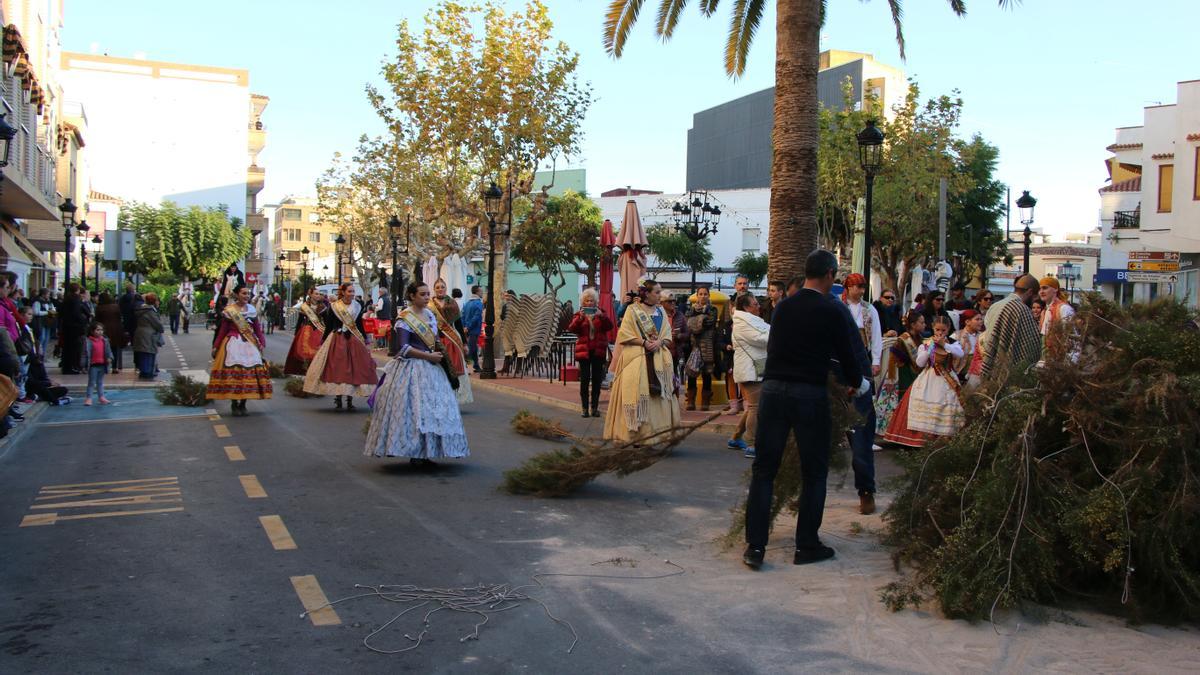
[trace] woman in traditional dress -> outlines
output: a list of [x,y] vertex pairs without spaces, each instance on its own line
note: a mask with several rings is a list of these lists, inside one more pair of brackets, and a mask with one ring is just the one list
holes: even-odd
[[384,367],[384,376],[374,395],[373,409],[364,454],[377,457],[408,457],[413,465],[434,466],[433,459],[468,457],[469,450],[461,417],[448,375],[442,364],[445,354],[438,338],[439,326],[436,316],[428,307],[431,298],[427,285],[417,282],[407,286],[406,296],[410,304],[399,316],[395,323],[399,350],[396,357]]
[[354,410],[353,396],[369,396],[377,383],[376,366],[367,346],[362,324],[361,307],[355,300],[355,289],[352,283],[347,282],[340,285],[337,300],[329,304],[321,317],[325,327],[322,344],[313,359],[306,373],[303,388],[306,393],[321,395],[333,395],[335,408],[342,409],[342,398],[346,397],[346,410]]
[[876,402],[877,434],[879,441],[920,447],[924,441],[918,436],[909,434],[906,424],[906,410],[902,413],[900,409],[908,390],[923,368],[917,364],[917,356],[921,340],[921,335],[925,328],[924,315],[918,310],[909,311],[905,321],[906,331],[900,335],[890,349],[888,367]]
[[925,368],[908,390],[907,429],[930,436],[944,436],[957,432],[964,425],[964,415],[960,397],[961,386],[956,371],[964,355],[962,347],[951,339],[952,323],[947,317],[934,317],[933,336],[918,350],[917,363]]
[[434,283],[434,296],[428,306],[437,319],[439,339],[444,348],[449,365],[459,378],[460,385],[456,391],[456,399],[461,404],[471,403],[473,399],[469,376],[466,369],[466,348],[462,341],[462,336],[456,326],[461,316],[461,311],[456,301],[446,294],[447,286],[445,280],[439,279]]
[[647,280],[638,287],[638,301],[627,308],[616,337],[622,347],[618,357],[620,361],[610,389],[610,401],[605,420],[603,438],[621,441],[635,441],[679,426],[681,418],[674,375],[674,365],[670,354],[671,330],[670,319],[659,305],[661,289],[656,282]]
[[974,310],[966,310],[961,313],[960,318],[963,328],[956,334],[956,340],[963,350],[962,366],[958,369],[958,376],[968,390],[978,386],[982,373],[983,353],[979,346],[979,339],[983,330],[984,320],[983,315]]
[[308,368],[320,347],[325,330],[325,326],[321,314],[324,310],[324,299],[315,287],[310,287],[306,296],[297,306],[298,314],[292,343],[285,361],[284,374],[305,376]]
[[264,400],[272,397],[272,384],[262,351],[265,347],[265,339],[254,307],[250,302],[250,289],[243,286],[236,293],[232,301],[224,305],[215,334],[212,352],[213,359],[207,391],[208,398],[215,400],[231,400],[231,416],[246,416],[246,399]]

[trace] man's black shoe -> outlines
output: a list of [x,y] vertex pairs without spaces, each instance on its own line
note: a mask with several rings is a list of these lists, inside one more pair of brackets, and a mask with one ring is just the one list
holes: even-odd
[[764,562],[765,548],[747,547],[743,555],[743,562],[752,569],[759,569]]
[[813,547],[797,548],[794,555],[794,565],[800,565],[814,563],[829,559],[834,557],[835,553],[834,549],[819,544]]

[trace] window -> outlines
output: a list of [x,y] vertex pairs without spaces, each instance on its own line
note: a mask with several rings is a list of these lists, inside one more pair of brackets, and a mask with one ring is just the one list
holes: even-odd
[[1165,164],[1159,166],[1158,179],[1158,202],[1157,211],[1160,213],[1168,213],[1172,211],[1172,194],[1173,172],[1173,164]]
[[319,243],[321,239],[321,233],[317,231],[313,231],[309,233],[308,241],[312,243]]
[[316,213],[309,213],[309,223],[315,224],[319,222],[319,215]]
[[300,209],[283,208],[282,211],[282,220],[289,221],[298,221],[302,219],[302,213]]
[[301,239],[301,230],[297,228],[284,228],[285,241],[299,242]]
[[761,229],[757,228],[747,228],[742,230],[742,251],[760,251]]

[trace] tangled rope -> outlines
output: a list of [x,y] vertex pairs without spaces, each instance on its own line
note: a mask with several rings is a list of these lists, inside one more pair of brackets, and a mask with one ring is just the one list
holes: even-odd
[[[353,600],[365,598],[377,598],[385,601],[410,605],[364,637],[363,645],[373,652],[390,655],[407,652],[418,648],[432,629],[431,616],[443,610],[479,617],[470,633],[459,638],[460,643],[479,639],[481,630],[490,620],[491,616],[517,608],[524,602],[532,602],[538,605],[551,621],[568,629],[574,638],[565,653],[571,654],[581,638],[572,624],[554,615],[542,600],[527,593],[523,589],[544,588],[541,579],[551,577],[592,578],[623,580],[651,580],[683,575],[684,568],[669,560],[664,560],[665,564],[675,568],[672,572],[642,576],[560,573],[537,573],[530,576],[534,583],[513,587],[508,584],[480,584],[472,587],[454,588],[424,588],[409,584],[354,585],[355,589],[367,589],[371,591],[345,597],[305,611],[299,616],[304,619],[312,612]],[[385,649],[370,643],[373,638],[410,613],[426,607],[421,629],[414,637],[406,632],[402,636],[414,644],[398,649]],[[618,559],[593,564],[613,563]]]

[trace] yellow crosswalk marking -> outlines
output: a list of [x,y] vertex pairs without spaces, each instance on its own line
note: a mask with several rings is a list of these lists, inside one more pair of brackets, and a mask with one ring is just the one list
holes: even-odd
[[252,474],[240,475],[239,479],[248,498],[266,498],[267,494],[256,476]]
[[140,483],[167,481],[178,481],[177,477],[161,477],[157,478],[133,479],[130,480],[111,481],[71,484],[44,486],[41,491],[75,488],[88,488],[109,485],[126,485]]
[[298,548],[295,542],[283,522],[280,516],[276,515],[269,515],[267,516],[261,516],[259,519],[271,543],[275,550],[294,550]]
[[245,457],[239,446],[234,445],[230,446],[225,446],[224,450],[228,457],[229,461],[245,461]]
[[291,582],[303,606],[308,612],[308,616],[314,626],[338,625],[342,622],[332,607],[327,606],[328,600],[314,575],[290,576]]
[[80,514],[63,516],[56,513],[36,514],[26,516],[19,527],[43,525],[52,525],[59,521],[79,520],[112,517],[162,513],[183,511],[184,507],[173,507],[171,508],[119,511]]
[[222,424],[218,424],[213,427],[216,434],[218,438],[226,438],[231,437],[231,433],[227,426]]

